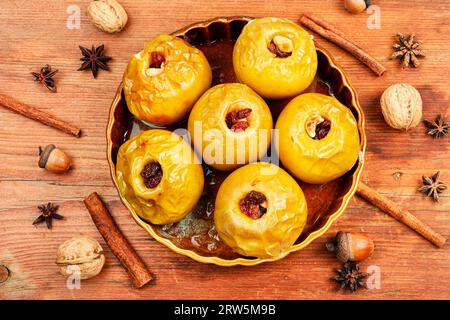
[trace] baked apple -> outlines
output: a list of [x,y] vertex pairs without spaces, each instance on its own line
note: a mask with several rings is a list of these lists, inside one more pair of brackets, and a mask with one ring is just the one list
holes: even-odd
[[287,251],[295,242],[301,233],[306,222],[307,216],[307,203],[301,188],[289,174],[274,164],[262,163],[254,163],[242,167],[230,174],[224,181],[220,187],[216,198],[214,218],[216,228],[221,239],[240,255],[262,258],[276,258],[285,255]]
[[141,218],[154,224],[165,224],[177,222],[187,215],[193,208],[202,194],[204,182],[203,170],[191,147],[183,138],[172,132],[166,130],[152,129],[141,133],[127,141],[121,146],[118,153],[116,173],[119,189],[122,195],[130,204]]
[[210,87],[212,78],[211,69],[207,60],[203,53],[180,38],[168,35],[160,35],[146,44],[143,51],[133,56],[128,65],[123,77],[123,89],[128,108],[137,118],[161,126],[173,124],[180,121],[186,117],[197,99]]
[[265,155],[270,144],[273,123],[270,110],[264,100],[246,85],[237,83],[227,83],[213,87],[203,94],[192,109],[188,122],[188,130],[196,148],[202,155],[205,162],[214,168],[220,170],[231,170],[243,164],[256,161]]
[[294,176],[307,183],[320,184],[333,180],[343,175],[352,168],[358,158],[360,141],[356,120],[351,111],[339,102],[336,98],[316,93],[307,93],[294,98],[282,111],[275,125],[280,137],[277,148],[281,162]]
[[298,25],[288,19],[272,18],[261,18],[250,21],[243,29],[235,45],[233,53],[233,63],[235,72],[239,81],[248,85],[264,98],[279,99],[290,97],[297,95],[307,88],[314,79],[317,69],[317,55],[313,40],[309,33]]

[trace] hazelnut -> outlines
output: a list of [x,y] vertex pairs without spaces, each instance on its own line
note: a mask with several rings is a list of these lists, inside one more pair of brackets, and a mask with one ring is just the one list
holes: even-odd
[[395,129],[406,130],[418,126],[422,117],[422,101],[420,93],[415,88],[408,84],[394,84],[385,90],[380,101],[382,111],[384,118],[388,125]]
[[60,268],[60,273],[64,276],[68,277],[74,274],[74,266],[78,266],[81,279],[89,279],[99,274],[104,266],[105,260],[102,247],[95,239],[84,236],[77,236],[68,240],[61,244],[58,250],[56,263]]
[[65,172],[69,170],[71,165],[71,160],[69,156],[65,152],[60,149],[55,147],[55,145],[51,144],[42,149],[43,148],[39,147],[39,160],[38,164],[40,168],[44,168],[51,172],[57,173],[61,173]]
[[370,238],[365,235],[361,233],[357,233],[345,232],[339,231],[335,237],[334,242],[326,244],[327,249],[331,252],[335,252],[337,259],[343,262],[353,261],[354,262],[363,260],[369,257],[373,253],[374,249],[374,242]]
[[275,37],[274,35],[273,41],[280,51],[286,53],[292,53],[293,49],[294,49],[293,45],[293,41],[289,38],[285,36],[277,35]]
[[351,13],[355,14],[363,12],[365,10],[371,5],[370,0],[345,0],[344,3],[344,5],[345,9]]
[[277,35],[273,37],[268,46],[268,50],[277,58],[286,58],[292,55],[293,49],[294,49],[293,42],[289,37],[278,35]]

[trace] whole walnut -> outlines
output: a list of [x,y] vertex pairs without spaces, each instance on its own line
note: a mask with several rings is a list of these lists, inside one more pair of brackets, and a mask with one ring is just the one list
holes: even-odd
[[384,118],[388,125],[395,129],[406,130],[418,126],[422,117],[422,99],[420,93],[412,86],[408,84],[402,84],[395,84],[386,89],[382,95],[380,103],[381,103],[381,107]]
[[[79,270],[81,279],[89,279],[99,274],[104,266],[105,260],[102,247],[95,239],[84,236],[77,236],[68,240],[61,244],[58,250],[56,263],[60,268],[60,273],[67,277],[72,275]],[[79,269],[76,268],[77,265]]]
[[88,9],[88,13],[91,20],[96,27],[105,32],[109,33],[113,33],[120,32],[125,26],[127,24],[128,18],[127,14],[124,8],[115,0],[95,0],[90,3]]

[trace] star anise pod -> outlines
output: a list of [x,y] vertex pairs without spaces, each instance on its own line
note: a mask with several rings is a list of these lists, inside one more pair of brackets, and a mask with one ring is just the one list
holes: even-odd
[[80,46],[79,47],[83,55],[83,57],[79,60],[84,61],[78,71],[84,71],[82,70],[90,69],[95,79],[99,69],[101,69],[109,71],[109,68],[107,64],[112,58],[103,54],[104,48],[103,44],[96,48],[92,45],[92,51],[84,47]]
[[52,229],[52,219],[55,219],[62,220],[64,217],[56,212],[60,206],[54,205],[50,202],[46,203],[48,204],[45,204],[38,206],[38,210],[42,213],[39,217],[34,220],[33,225],[39,224],[45,221],[48,229]]
[[49,65],[45,65],[45,66],[41,68],[39,72],[31,72],[35,79],[33,80],[38,81],[44,85],[47,89],[53,92],[56,92],[57,90],[53,76],[59,71],[57,70],[52,70],[51,66]]
[[435,138],[439,138],[443,137],[447,135],[450,127],[448,123],[446,123],[444,118],[442,114],[439,114],[434,121],[426,120],[424,120],[424,123],[427,129],[427,134],[431,135]]
[[392,54],[391,59],[398,59],[403,61],[403,68],[408,67],[411,63],[415,67],[419,67],[420,63],[418,59],[420,57],[426,57],[423,51],[419,49],[421,42],[415,41],[415,35],[413,34],[408,37],[406,37],[398,32],[397,36],[400,41],[392,46],[396,51]]
[[359,264],[354,262],[346,262],[342,269],[335,270],[338,274],[330,279],[340,284],[340,288],[349,290],[354,292],[360,288],[366,288],[366,283],[365,285],[364,280],[368,275],[367,273],[359,271]]
[[444,183],[439,181],[440,171],[437,171],[432,177],[422,176],[422,183],[423,185],[417,190],[427,195],[428,197],[432,197],[437,203],[439,200],[439,194],[443,192],[443,191],[447,189],[447,187]]

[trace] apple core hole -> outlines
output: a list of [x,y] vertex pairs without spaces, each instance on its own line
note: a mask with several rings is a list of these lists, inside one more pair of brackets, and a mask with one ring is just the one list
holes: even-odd
[[244,109],[237,110],[233,110],[227,113],[226,117],[225,118],[225,122],[227,126],[231,131],[236,132],[245,131],[250,125],[248,116],[249,117],[252,111],[252,109],[248,108],[242,108]]
[[267,201],[266,197],[263,193],[256,191],[251,191],[245,195],[239,202],[239,207],[241,212],[252,219],[256,220],[262,217],[267,211]]
[[143,179],[144,184],[147,188],[151,189],[157,187],[160,183],[162,179],[163,173],[161,166],[158,162],[151,162],[147,164],[146,164],[140,174]]

